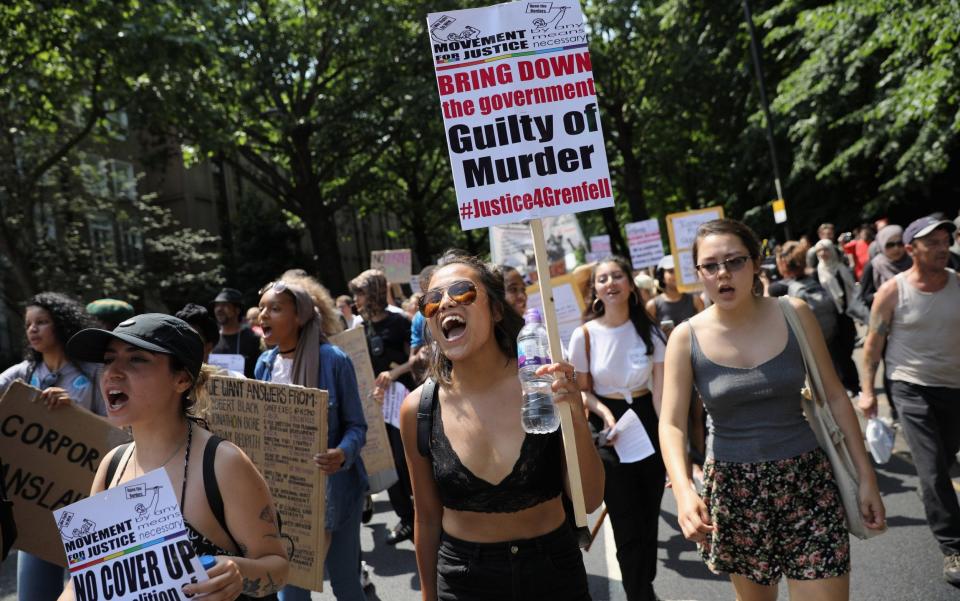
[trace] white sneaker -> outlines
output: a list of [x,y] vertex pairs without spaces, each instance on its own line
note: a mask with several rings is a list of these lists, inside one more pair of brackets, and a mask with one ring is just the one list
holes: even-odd
[[365,561],[361,561],[360,581],[362,589],[366,590],[372,586],[372,582],[370,576],[371,571],[368,565]]

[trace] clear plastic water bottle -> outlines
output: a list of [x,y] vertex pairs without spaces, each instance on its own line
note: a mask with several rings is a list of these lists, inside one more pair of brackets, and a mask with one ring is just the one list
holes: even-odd
[[538,309],[528,309],[524,315],[526,324],[520,332],[517,340],[519,376],[523,391],[522,426],[526,433],[544,434],[556,431],[561,421],[554,405],[551,387],[553,380],[552,376],[537,376],[535,372],[542,365],[551,364],[548,336]]

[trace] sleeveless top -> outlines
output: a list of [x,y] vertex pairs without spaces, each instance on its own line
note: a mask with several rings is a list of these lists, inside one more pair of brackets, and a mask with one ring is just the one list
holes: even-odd
[[923,386],[960,389],[960,346],[957,342],[957,334],[960,329],[960,283],[955,271],[948,268],[948,280],[945,288],[933,293],[920,291],[906,280],[906,271],[896,275],[898,300],[893,315],[885,353],[885,360],[891,379]]
[[[214,460],[217,447],[224,439],[212,435],[205,446],[202,464],[204,487],[210,508],[218,522],[236,547],[240,548],[227,527],[225,520],[224,506],[214,471]],[[187,532],[189,542],[195,553],[199,556],[207,555],[214,556],[218,555],[235,557],[240,556],[218,546],[193,527],[184,516],[184,526]],[[132,443],[127,443],[118,447],[108,466],[105,480],[108,484],[112,481],[119,465],[120,460]],[[189,440],[192,436],[192,427],[188,434],[188,441],[184,464],[184,475],[181,487],[180,508],[184,507],[186,482],[189,464],[190,446]],[[253,597],[243,594],[236,597],[237,601],[254,601],[258,600],[278,601],[277,593],[261,597]],[[129,461],[130,453],[119,472],[122,476]]]
[[433,473],[442,505],[453,510],[489,513],[512,513],[529,508],[558,496],[562,492],[563,486],[561,434],[559,430],[549,434],[526,434],[522,444],[520,454],[510,473],[499,484],[493,484],[476,476],[462,463],[445,435],[441,414],[438,386],[435,390],[431,415],[430,453],[432,460]]
[[800,346],[789,327],[786,347],[776,356],[753,368],[736,368],[716,364],[705,356],[691,327],[691,361],[695,384],[710,418],[708,425],[707,458],[725,462],[746,463],[773,461],[791,458],[815,449],[818,443],[802,411],[801,390],[805,383],[805,370]]
[[654,302],[657,312],[657,319],[658,323],[666,320],[672,320],[675,326],[693,317],[697,313],[692,294],[682,293],[681,299],[675,302],[670,302],[662,295],[654,296]]

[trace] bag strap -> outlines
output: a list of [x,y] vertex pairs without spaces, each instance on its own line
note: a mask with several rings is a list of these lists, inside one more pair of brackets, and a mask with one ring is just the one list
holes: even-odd
[[109,488],[110,484],[113,480],[123,456],[132,443],[126,443],[117,447],[108,464],[104,488]]
[[437,385],[435,380],[428,378],[424,383],[421,390],[420,400],[417,415],[417,449],[421,456],[430,457],[430,439],[432,427],[434,404],[436,400]]
[[581,327],[585,345],[585,351],[587,366],[587,391],[593,393],[593,381],[592,372],[590,371],[591,365],[591,348],[589,331],[585,323]]
[[821,375],[804,329],[797,312],[790,302],[789,297],[784,296],[778,299],[782,311],[790,328],[797,339],[802,355],[808,378],[809,393],[813,401],[822,406],[824,405],[825,393]]

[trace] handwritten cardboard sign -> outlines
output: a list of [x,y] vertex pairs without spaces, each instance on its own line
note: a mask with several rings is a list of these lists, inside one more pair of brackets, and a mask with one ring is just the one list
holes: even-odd
[[50,512],[72,504],[88,497],[100,459],[112,448],[129,440],[125,432],[112,426],[108,421],[86,410],[72,406],[49,410],[42,403],[32,402],[41,391],[18,381],[10,386],[0,401],[0,473],[5,494],[13,504],[13,511],[19,534],[17,547],[52,563],[67,566],[60,535]]
[[314,463],[313,458],[316,453],[327,449],[327,419],[328,393],[322,390],[244,379],[216,376],[210,379],[207,386],[213,403],[207,419],[212,431],[237,445],[248,455],[266,480],[282,520],[281,534],[287,543],[290,560],[290,583],[309,590],[322,591],[325,535],[326,476]]
[[165,470],[160,468],[118,486],[54,511],[52,522],[56,524],[68,561],[77,601],[134,601],[155,600],[188,601],[180,588],[185,585],[207,580],[207,576],[188,538],[188,533],[173,487]]
[[371,252],[371,269],[378,269],[384,273],[388,282],[393,283],[409,283],[411,279],[411,264],[412,258],[410,249],[397,249],[395,250],[380,250]]

